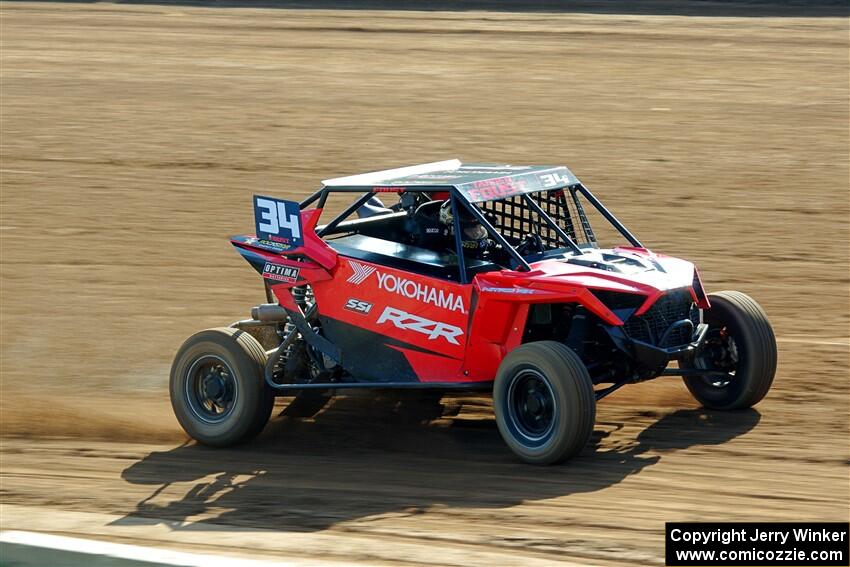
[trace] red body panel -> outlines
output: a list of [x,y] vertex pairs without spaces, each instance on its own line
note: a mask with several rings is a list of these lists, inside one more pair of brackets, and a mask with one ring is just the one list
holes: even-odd
[[[433,351],[458,361],[463,361],[468,338],[469,308],[473,286],[444,281],[341,256],[337,266],[332,272],[333,279],[315,284],[313,288],[321,314],[360,328],[365,328],[378,334],[390,336],[426,351]],[[367,313],[345,308],[350,299],[371,304]],[[420,375],[421,379],[443,379],[442,373],[425,367]],[[426,359],[420,356],[415,359],[420,362]]]
[[648,260],[658,269],[626,274],[607,271],[556,260],[546,260],[532,264],[529,272],[505,270],[478,274],[469,285],[426,276],[340,255],[316,234],[315,228],[322,209],[309,209],[301,212],[305,246],[285,251],[270,251],[259,246],[249,237],[236,237],[232,242],[252,262],[268,262],[298,269],[297,280],[283,282],[267,280],[281,305],[289,309],[297,309],[288,290],[295,285],[311,284],[319,309],[319,315],[345,329],[364,333],[383,348],[404,357],[416,380],[427,382],[468,382],[493,380],[503,358],[521,343],[530,306],[536,303],[578,303],[610,325],[623,325],[622,321],[598,299],[593,289],[636,294],[647,298],[636,313],[644,313],[662,295],[671,289],[688,289],[701,309],[709,306],[694,266],[684,260],[658,255],[641,248],[616,248],[612,252]]

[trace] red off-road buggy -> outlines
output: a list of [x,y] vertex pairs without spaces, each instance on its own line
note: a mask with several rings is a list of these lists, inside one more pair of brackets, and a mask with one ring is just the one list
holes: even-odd
[[[169,381],[173,408],[183,428],[199,442],[220,447],[233,444],[259,433],[270,417],[275,395],[296,395],[292,403],[303,415],[318,412],[335,389],[358,388],[492,391],[498,428],[507,444],[522,459],[531,463],[556,463],[582,451],[594,426],[596,401],[625,385],[668,375],[681,375],[694,397],[708,408],[734,409],[752,406],[766,395],[775,374],[777,353],[774,335],[762,307],[746,295],[730,291],[707,295],[692,263],[648,251],[565,167],[490,165],[465,165],[452,160],[323,181],[322,189],[300,203],[255,196],[256,236],[235,236],[231,242],[264,279],[268,302],[252,309],[252,318],[190,336],[176,355]],[[357,200],[324,225],[318,224],[329,197],[350,192]],[[624,247],[600,247],[589,217],[602,217],[604,229],[624,241]]]

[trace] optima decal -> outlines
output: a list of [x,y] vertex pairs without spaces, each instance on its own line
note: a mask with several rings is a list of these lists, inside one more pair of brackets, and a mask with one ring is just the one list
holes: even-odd
[[409,330],[427,335],[429,340],[434,340],[440,337],[452,344],[459,345],[457,338],[463,334],[463,330],[458,327],[444,323],[426,319],[392,307],[386,307],[381,315],[377,320],[377,324],[387,323],[391,323],[396,327],[403,330]]
[[386,291],[399,294],[405,297],[453,311],[467,313],[462,297],[453,293],[411,280],[393,275],[379,272],[377,274],[380,289]]
[[263,278],[290,283],[294,283],[298,280],[300,272],[298,268],[276,264],[267,261],[264,266],[262,274]]

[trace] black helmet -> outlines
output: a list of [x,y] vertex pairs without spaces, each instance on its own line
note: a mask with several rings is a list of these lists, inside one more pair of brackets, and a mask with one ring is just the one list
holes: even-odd
[[[463,247],[468,249],[485,250],[488,245],[488,235],[486,230],[470,212],[462,208],[459,215],[462,234],[461,235]],[[452,235],[454,233],[454,220],[452,212],[451,200],[446,200],[440,208],[440,222],[447,227]]]

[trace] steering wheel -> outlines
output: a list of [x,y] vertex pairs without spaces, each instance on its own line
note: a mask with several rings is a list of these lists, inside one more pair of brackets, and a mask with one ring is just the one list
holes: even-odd
[[516,246],[516,250],[522,257],[532,254],[539,253],[541,254],[545,252],[545,245],[541,237],[535,233],[530,233],[525,236],[520,244]]

